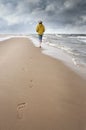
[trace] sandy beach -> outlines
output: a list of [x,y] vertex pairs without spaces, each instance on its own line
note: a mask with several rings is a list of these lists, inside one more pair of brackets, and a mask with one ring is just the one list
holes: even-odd
[[66,66],[60,61],[52,58],[41,53],[41,49],[34,46],[31,42],[31,41],[26,38],[13,38],[8,40],[0,42],[0,130],[85,130],[86,128],[86,81]]

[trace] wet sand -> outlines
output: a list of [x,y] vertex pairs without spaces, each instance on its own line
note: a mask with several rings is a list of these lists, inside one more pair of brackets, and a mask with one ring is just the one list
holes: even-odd
[[1,42],[0,43],[0,130],[85,130],[86,128],[86,81],[83,79],[78,75],[71,70],[58,60],[56,60],[48,56],[41,54],[40,48],[34,47],[30,40],[26,38],[14,38]]

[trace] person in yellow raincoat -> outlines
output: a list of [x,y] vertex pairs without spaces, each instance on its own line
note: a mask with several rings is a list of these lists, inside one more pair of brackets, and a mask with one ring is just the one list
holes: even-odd
[[43,34],[45,31],[45,27],[42,22],[43,21],[39,21],[38,25],[36,27],[36,32],[37,32],[39,37],[40,47],[41,49],[42,37],[43,39]]

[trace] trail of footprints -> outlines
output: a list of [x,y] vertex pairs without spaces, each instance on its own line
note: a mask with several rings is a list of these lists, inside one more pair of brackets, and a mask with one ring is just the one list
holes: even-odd
[[[32,88],[33,86],[33,81],[34,80],[30,79],[30,83],[29,87]],[[32,63],[32,57],[30,57],[30,66]]]
[[[17,118],[19,119],[23,119],[24,115],[24,111],[27,104],[24,102],[20,103],[17,105]],[[31,89],[33,86],[33,80],[31,78],[29,86]]]
[[[24,102],[20,103],[17,105],[17,118],[19,119],[23,119],[24,115],[24,111],[27,104]],[[29,86],[31,89],[33,86],[33,80],[31,78]]]
[[[19,119],[23,119],[24,115],[24,111],[27,104],[24,102],[20,103],[17,105],[17,118]],[[29,86],[31,89],[33,86],[33,80],[31,78]],[[32,64],[32,57],[30,57],[30,64]],[[23,70],[25,70],[24,67]]]

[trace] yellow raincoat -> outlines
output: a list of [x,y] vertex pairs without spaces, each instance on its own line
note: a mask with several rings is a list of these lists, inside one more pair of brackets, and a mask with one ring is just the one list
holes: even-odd
[[36,28],[36,33],[37,31],[40,36],[41,34],[42,36],[43,32],[45,32],[45,28],[43,24],[38,24]]

